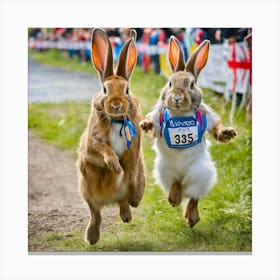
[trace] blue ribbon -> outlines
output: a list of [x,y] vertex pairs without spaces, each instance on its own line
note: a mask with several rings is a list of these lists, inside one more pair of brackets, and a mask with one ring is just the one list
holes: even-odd
[[[136,136],[136,132],[135,128],[133,124],[129,119],[125,117],[123,120],[119,120],[113,119],[110,121],[113,123],[118,123],[122,124],[122,126],[120,130],[120,136],[122,136],[122,128],[124,128],[124,132],[127,145],[128,149],[131,146],[133,138],[137,137]],[[126,127],[128,127],[130,135],[131,140],[128,139],[126,131]]]

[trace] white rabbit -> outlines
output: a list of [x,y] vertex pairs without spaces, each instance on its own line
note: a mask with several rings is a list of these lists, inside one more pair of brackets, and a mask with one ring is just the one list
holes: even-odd
[[154,176],[157,182],[164,190],[168,195],[168,200],[173,207],[177,206],[184,200],[189,200],[184,211],[184,215],[190,227],[192,227],[199,221],[198,204],[198,200],[205,195],[215,185],[217,180],[216,167],[207,148],[207,144],[205,136],[206,131],[212,133],[215,139],[220,142],[226,143],[237,135],[236,131],[230,127],[224,127],[219,116],[210,108],[201,101],[202,97],[202,92],[197,84],[197,80],[199,73],[203,68],[207,61],[210,43],[207,39],[200,45],[190,57],[186,64],[184,62],[184,55],[179,43],[175,37],[171,36],[169,43],[168,57],[173,73],[162,91],[159,99],[153,111],[148,114],[144,120],[140,122],[140,127],[147,132],[149,130],[153,130],[155,139],[154,146],[156,153]]

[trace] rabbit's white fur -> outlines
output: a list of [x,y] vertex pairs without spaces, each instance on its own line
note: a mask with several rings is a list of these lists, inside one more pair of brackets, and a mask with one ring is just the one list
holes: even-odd
[[[183,190],[183,198],[189,197],[191,198],[198,199],[204,196],[216,183],[217,178],[216,169],[208,150],[209,142],[203,135],[203,140],[198,144],[191,148],[187,149],[170,149],[167,145],[164,136],[160,137],[160,125],[159,121],[160,115],[163,105],[161,101],[159,101],[154,110],[150,114],[150,118],[153,120],[155,137],[154,148],[156,154],[154,174],[154,177],[157,183],[168,193],[169,193],[174,181],[178,181],[181,182]],[[201,103],[199,107],[206,111],[207,126],[206,131],[211,131],[218,119],[216,114],[210,111],[205,104]],[[189,116],[195,113],[191,112],[182,116]]]
[[125,137],[120,137],[120,129],[122,133],[123,136],[125,134],[123,125],[120,123],[112,123],[112,125],[109,136],[109,142],[112,148],[119,158],[119,159],[122,158],[123,155],[127,148],[127,145]]
[[[112,123],[112,128],[111,126],[109,137],[109,141],[110,145],[114,151],[117,155],[119,159],[122,158],[123,155],[127,148],[127,146],[126,141],[124,137],[120,137],[120,131],[121,129],[123,136],[125,132],[124,131],[123,125],[120,123]],[[124,194],[127,186],[123,183],[123,179],[124,173],[123,171],[119,174],[118,175],[116,183],[116,188],[121,188],[123,189],[123,193],[121,194]]]
[[171,148],[167,145],[165,137],[160,135],[160,115],[161,119],[165,108],[167,108],[171,117],[189,117],[194,115],[198,108],[207,121],[206,131],[211,132],[216,141],[226,143],[232,139],[237,135],[236,131],[230,127],[224,127],[220,118],[216,113],[202,102],[202,92],[197,83],[197,79],[200,72],[204,67],[207,61],[210,44],[207,40],[203,41],[191,55],[185,64],[183,51],[178,40],[172,35],[169,42],[168,57],[173,73],[166,85],[162,90],[159,100],[154,110],[140,123],[140,127],[146,131],[153,130],[155,139],[154,146],[156,153],[154,176],[157,182],[163,189],[168,194],[167,198],[170,204],[174,207],[189,200],[184,210],[183,214],[186,219],[189,226],[192,227],[200,220],[198,208],[198,201],[202,197],[216,184],[217,178],[216,168],[208,150],[208,145],[204,134],[202,137],[201,142],[188,148],[180,149]]

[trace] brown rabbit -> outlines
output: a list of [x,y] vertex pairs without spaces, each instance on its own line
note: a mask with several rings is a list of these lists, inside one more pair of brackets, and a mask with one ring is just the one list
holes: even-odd
[[79,180],[79,186],[82,197],[87,203],[89,207],[91,216],[86,231],[85,238],[90,244],[94,244],[99,240],[101,219],[101,208],[106,205],[118,203],[120,207],[120,216],[124,222],[129,222],[131,218],[130,206],[137,207],[141,201],[144,191],[146,179],[141,144],[141,131],[138,125],[142,117],[139,103],[134,95],[130,92],[129,85],[129,80],[137,59],[137,53],[135,44],[136,32],[132,29],[130,38],[125,43],[121,51],[116,72],[113,71],[113,59],[112,48],[108,37],[102,29],[94,29],[92,33],[92,62],[99,74],[102,86],[102,90],[98,94],[93,97],[91,113],[85,130],[81,137],[78,152],[78,158],[77,165]]

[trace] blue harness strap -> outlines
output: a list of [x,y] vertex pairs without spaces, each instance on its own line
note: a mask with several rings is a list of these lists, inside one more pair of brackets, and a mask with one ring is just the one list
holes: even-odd
[[126,141],[128,149],[130,147],[132,143],[132,139],[135,138],[136,134],[136,132],[135,128],[133,124],[129,119],[125,117],[123,120],[112,119],[111,122],[113,123],[122,124],[122,125],[120,129],[120,136],[124,136],[122,134],[122,130],[124,127],[124,134]]
[[202,138],[207,126],[207,121],[205,117],[199,109],[193,116],[183,117],[170,117],[167,107],[163,111],[160,115],[160,137],[164,135],[166,143],[170,148],[182,149],[183,148],[189,148],[201,142]]

